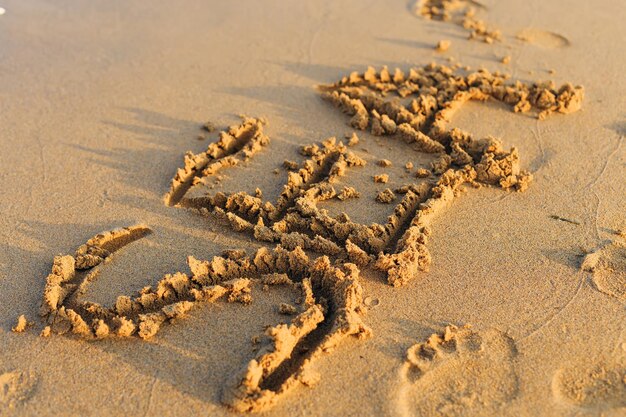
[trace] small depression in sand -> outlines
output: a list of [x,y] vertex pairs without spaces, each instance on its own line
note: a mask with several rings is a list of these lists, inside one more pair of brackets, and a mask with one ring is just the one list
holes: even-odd
[[587,255],[583,261],[581,268],[587,272],[591,272],[593,284],[600,292],[616,298],[622,302],[626,301],[626,243],[620,242],[609,242]]
[[2,414],[2,409],[5,408],[12,409],[19,406],[31,398],[36,387],[37,379],[34,373],[30,372],[26,372],[19,370],[13,370],[4,373],[0,373],[0,414]]
[[621,365],[613,363],[601,363],[588,367],[572,367],[559,370],[553,377],[552,388],[555,398],[563,402],[587,409],[602,412],[614,409],[622,409],[626,412],[626,360],[623,360]]
[[526,28],[519,31],[516,35],[517,38],[525,42],[545,48],[551,48],[551,49],[568,47],[572,44],[566,37],[557,33],[545,30],[534,28]]

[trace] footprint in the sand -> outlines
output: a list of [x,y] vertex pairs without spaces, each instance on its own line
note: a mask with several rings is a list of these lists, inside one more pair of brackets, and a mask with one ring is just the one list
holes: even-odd
[[535,28],[526,28],[517,33],[516,37],[521,40],[544,48],[562,48],[570,46],[570,41],[564,36],[554,32]]
[[615,241],[606,243],[586,256],[583,261],[581,267],[584,270],[591,273],[594,286],[601,292],[616,298],[621,301],[626,301],[626,243]]
[[401,370],[401,376],[403,383],[398,404],[403,415],[436,416],[450,416],[467,414],[476,415],[496,415],[499,409],[517,396],[518,390],[518,379],[515,371],[514,362],[517,352],[514,340],[499,330],[474,331],[468,326],[463,327],[447,326],[443,332],[433,334],[424,342],[416,344],[408,349],[406,361]]
[[626,412],[626,365],[619,365],[604,363],[598,363],[593,366],[565,368],[557,371],[552,379],[552,389],[554,397],[559,401],[586,409],[599,412],[622,408]]
[[12,409],[26,402],[32,395],[37,383],[37,379],[34,373],[17,370],[10,371],[0,374],[0,410],[5,407],[11,409]]

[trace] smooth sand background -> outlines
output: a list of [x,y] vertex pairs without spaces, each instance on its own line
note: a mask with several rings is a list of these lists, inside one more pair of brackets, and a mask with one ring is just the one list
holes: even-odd
[[[252,306],[218,304],[197,309],[186,322],[166,327],[152,342],[111,340],[91,343],[60,336],[39,338],[40,324],[22,335],[9,331],[20,313],[36,319],[45,277],[55,254],[68,253],[97,232],[142,221],[156,232],[125,249],[93,289],[93,299],[105,302],[153,283],[166,273],[185,269],[186,254],[206,259],[229,247],[255,247],[255,243],[187,210],[166,207],[161,200],[185,150],[200,151],[215,135],[199,142],[200,125],[208,119],[221,128],[237,121],[236,114],[263,115],[270,120],[271,150],[254,159],[258,173],[251,180],[269,195],[279,192],[283,176],[270,173],[286,158],[297,159],[297,146],[350,132],[346,118],[318,97],[313,87],[370,65],[408,68],[452,56],[464,64],[508,71],[521,80],[556,79],[586,86],[586,98],[582,112],[541,121],[492,105],[468,104],[451,123],[479,135],[492,134],[519,148],[525,166],[534,172],[535,181],[526,193],[508,194],[498,189],[472,190],[457,200],[433,230],[431,271],[402,288],[391,288],[373,273],[363,278],[366,293],[381,302],[365,317],[376,336],[366,341],[350,340],[316,364],[323,379],[315,388],[297,388],[267,415],[401,415],[417,413],[421,391],[445,398],[436,388],[407,386],[398,375],[407,348],[450,323],[471,323],[478,329],[496,328],[513,338],[518,354],[505,364],[516,374],[517,389],[500,412],[504,415],[620,415],[624,408],[581,407],[559,395],[553,384],[559,373],[583,370],[600,363],[624,370],[626,350],[624,304],[596,290],[579,267],[581,251],[614,237],[609,230],[626,226],[626,163],[625,10],[621,1],[489,1],[485,20],[502,29],[507,42],[493,45],[467,41],[463,29],[414,17],[404,0],[287,2],[283,1],[132,1],[116,2],[4,0],[5,15],[0,16],[0,242],[0,383],[23,371],[31,383],[14,405],[0,404],[1,415],[228,415],[218,401],[222,383],[252,355],[251,337],[280,320],[274,305],[296,297],[287,291],[254,292]],[[564,35],[572,44],[561,49],[523,43],[512,36],[527,26]],[[447,54],[437,54],[432,47],[442,38],[453,41]],[[385,150],[364,133],[371,151],[385,157]],[[452,366],[441,378],[461,377],[464,368]],[[581,222],[578,226],[549,218],[554,214]],[[489,413],[478,406],[460,411],[470,414]],[[241,188],[241,182],[226,179],[224,187]],[[513,57],[509,66],[498,63],[504,54]],[[370,204],[371,215],[374,220],[381,205]]]

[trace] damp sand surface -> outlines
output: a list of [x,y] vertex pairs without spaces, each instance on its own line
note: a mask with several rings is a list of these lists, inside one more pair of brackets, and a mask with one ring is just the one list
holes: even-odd
[[[248,5],[248,14],[229,2],[163,2],[118,4],[5,2],[0,20],[0,41],[3,45],[0,180],[4,196],[0,211],[0,415],[233,415],[232,411],[267,410],[264,415],[623,415],[626,356],[624,305],[624,223],[626,159],[623,68],[626,64],[615,40],[625,38],[623,10],[611,2],[418,2],[447,11],[416,9],[412,2],[284,4],[280,0]],[[252,198],[277,205],[291,174],[322,154],[301,149],[336,137],[328,151],[333,158],[350,152],[367,162],[350,166],[330,183],[338,195],[324,200],[327,176],[319,177],[298,205],[287,203],[285,212],[340,218],[344,211],[355,225],[385,224],[407,195],[406,182],[445,186],[460,178],[464,182],[423,230],[422,224],[404,239],[396,232],[381,253],[371,236],[348,244],[340,233],[321,232],[326,241],[298,232],[303,223],[291,215],[285,239],[257,226]],[[447,66],[460,78],[484,69],[510,73],[504,84],[520,81],[530,94],[473,96],[458,106],[443,94],[439,104],[453,103],[436,124],[427,116],[426,100],[411,108],[411,99],[434,92],[410,86],[410,68],[423,69],[431,62]],[[226,154],[195,162],[213,166],[210,176],[184,171],[184,155],[203,155],[231,127],[235,142],[221,142]],[[471,144],[492,135],[502,143],[492,157],[463,159]],[[345,114],[318,87],[364,102],[366,113]],[[399,101],[418,119],[410,120],[362,96],[373,91],[382,101],[395,101],[397,86],[405,86]],[[198,198],[245,192],[221,212]],[[206,177],[166,200],[178,171],[180,182]],[[466,167],[482,178],[443,176],[446,170]],[[415,270],[398,268],[398,252],[415,259]],[[397,229],[406,233],[414,217],[413,205]],[[584,86],[582,101],[574,88],[559,99],[561,85]],[[354,71],[369,83],[341,84]],[[279,222],[265,206],[264,227]],[[441,40],[451,40],[447,52],[434,50]],[[518,175],[524,170],[533,178],[522,187]],[[399,126],[405,122],[434,142]],[[431,74],[441,83],[447,76],[437,70]],[[247,126],[240,113],[254,117]],[[456,127],[467,135],[448,135]]]

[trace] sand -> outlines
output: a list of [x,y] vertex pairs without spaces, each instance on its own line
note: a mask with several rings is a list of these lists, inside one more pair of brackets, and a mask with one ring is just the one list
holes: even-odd
[[[4,2],[0,21],[3,148],[0,179],[4,193],[0,226],[0,415],[223,415],[264,410],[264,415],[622,415],[626,410],[626,319],[624,312],[626,170],[623,67],[626,61],[615,40],[624,37],[624,12],[617,2],[420,2],[321,2],[289,5],[276,1],[246,4],[244,14],[236,3],[45,3],[30,1]],[[441,3],[450,13],[422,12],[423,3]],[[439,53],[434,46],[447,39],[452,47]]]

